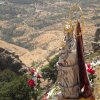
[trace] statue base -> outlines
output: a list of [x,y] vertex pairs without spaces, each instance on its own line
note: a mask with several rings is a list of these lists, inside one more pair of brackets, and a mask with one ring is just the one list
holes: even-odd
[[57,100],[80,100],[78,99],[66,99],[62,96],[61,92],[59,95],[58,93],[58,97]]
[[95,100],[95,99],[91,97],[87,98],[74,99],[67,99],[63,98],[62,94],[59,94],[57,98],[57,100]]

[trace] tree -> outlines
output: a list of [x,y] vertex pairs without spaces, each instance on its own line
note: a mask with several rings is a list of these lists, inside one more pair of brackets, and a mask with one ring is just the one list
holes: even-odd
[[57,55],[52,59],[50,60],[48,65],[45,66],[41,69],[42,73],[44,79],[49,78],[47,79],[52,80],[53,83],[55,83],[57,79],[57,71],[56,64],[59,58],[59,55]]
[[31,98],[30,91],[31,91],[27,84],[27,80],[28,80],[27,76],[23,75],[25,76],[21,75],[23,76],[19,76],[15,73],[9,70],[4,70],[4,71],[0,73],[0,100],[31,100]]

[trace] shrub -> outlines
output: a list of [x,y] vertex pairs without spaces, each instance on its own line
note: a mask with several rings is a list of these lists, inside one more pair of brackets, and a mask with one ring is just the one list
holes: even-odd
[[31,91],[27,84],[27,80],[28,80],[27,76],[22,76],[24,75],[20,76],[19,76],[15,73],[9,70],[4,70],[4,71],[0,73],[0,100],[31,100],[31,96],[30,91]]
[[44,79],[48,78],[50,81],[51,79],[54,84],[57,79],[57,69],[55,65],[58,60],[59,56],[60,55],[56,55],[53,59],[51,59],[48,65],[44,66],[43,67],[41,70],[42,71],[42,75]]

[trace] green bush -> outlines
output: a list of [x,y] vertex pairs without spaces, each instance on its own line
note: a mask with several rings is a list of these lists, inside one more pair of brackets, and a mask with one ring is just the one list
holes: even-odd
[[0,83],[3,82],[10,82],[16,78],[17,76],[15,73],[7,69],[2,72],[0,72]]
[[27,84],[27,80],[28,80],[27,76],[21,76],[15,75],[17,74],[9,70],[4,70],[4,71],[0,73],[0,100],[31,100],[31,93],[30,95],[31,90],[28,86]]
[[57,69],[55,65],[57,63],[59,56],[60,55],[56,55],[53,59],[50,60],[49,64],[45,66],[41,69],[43,78],[46,79],[47,77],[50,81],[51,79],[53,83],[55,83],[57,79]]

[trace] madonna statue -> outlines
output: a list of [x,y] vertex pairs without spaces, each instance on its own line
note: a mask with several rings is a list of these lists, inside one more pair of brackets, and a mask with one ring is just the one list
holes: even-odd
[[[62,46],[62,50],[61,50],[59,59],[57,63],[57,67],[58,73],[57,81],[61,89],[62,95],[63,98],[68,99],[79,99],[77,98],[82,97],[87,98],[91,96],[93,99],[92,93],[89,82],[86,71],[84,59],[83,44],[81,30],[80,24],[81,23],[77,22],[76,30],[75,31],[72,25],[68,23],[65,27],[64,38]],[[63,100],[62,98],[61,100]]]

